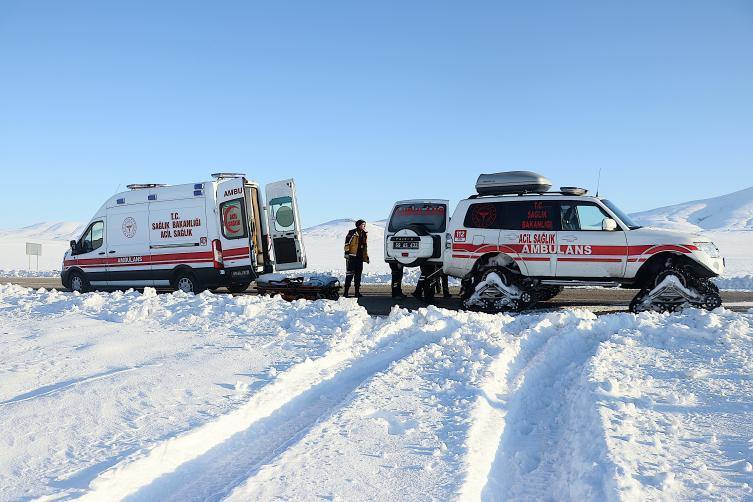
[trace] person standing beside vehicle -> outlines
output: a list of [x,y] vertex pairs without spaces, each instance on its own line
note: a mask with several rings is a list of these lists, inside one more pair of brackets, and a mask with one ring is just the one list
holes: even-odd
[[406,297],[402,292],[402,281],[404,270],[403,272],[404,265],[398,262],[388,262],[391,270],[391,290],[392,298],[397,299],[405,299]]
[[348,232],[345,240],[346,276],[344,291],[344,296],[349,298],[349,289],[352,281],[355,287],[355,298],[361,297],[360,288],[361,278],[364,262],[369,263],[367,247],[367,233],[365,229],[366,222],[360,219],[356,221],[356,227]]

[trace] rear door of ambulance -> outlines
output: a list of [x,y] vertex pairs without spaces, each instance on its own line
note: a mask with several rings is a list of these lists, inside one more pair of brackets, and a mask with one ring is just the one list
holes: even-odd
[[239,283],[250,282],[256,278],[253,261],[254,249],[252,229],[253,214],[249,215],[249,206],[245,188],[246,180],[242,176],[223,181],[217,184],[217,200],[220,225],[220,237],[224,266],[228,280],[232,283]]
[[293,179],[288,179],[266,185],[265,190],[268,211],[269,227],[276,266],[276,270],[280,271],[306,268],[306,255],[302,237],[302,231],[296,197],[295,185]]

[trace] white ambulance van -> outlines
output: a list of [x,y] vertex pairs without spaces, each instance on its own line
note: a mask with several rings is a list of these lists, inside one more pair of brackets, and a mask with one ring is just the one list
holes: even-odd
[[260,274],[306,268],[306,261],[294,181],[290,179],[268,184],[265,188],[267,204],[264,206],[259,184],[238,173],[218,173],[213,175],[214,181],[176,185],[139,184],[128,185],[129,191],[113,195],[97,212],[80,238],[71,242],[71,248],[65,253],[61,275],[64,286],[81,293],[95,289],[115,289],[151,287],[168,288],[196,293],[206,289],[226,287],[232,292],[244,291]]

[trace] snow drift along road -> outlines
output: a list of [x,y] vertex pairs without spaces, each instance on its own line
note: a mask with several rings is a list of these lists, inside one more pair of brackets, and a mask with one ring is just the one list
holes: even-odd
[[751,372],[753,368],[753,314],[691,310],[678,315],[620,314],[596,318],[586,310],[516,316],[451,312],[432,308],[411,312],[395,308],[387,318],[372,318],[352,300],[287,303],[278,299],[252,296],[120,293],[67,294],[0,285],[0,363],[3,384],[0,388],[0,500],[343,500],[701,500],[750,497],[753,426]]

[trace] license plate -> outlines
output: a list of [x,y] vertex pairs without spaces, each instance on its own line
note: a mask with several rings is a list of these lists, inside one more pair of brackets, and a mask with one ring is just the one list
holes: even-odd
[[393,245],[393,249],[419,249],[419,242],[394,242]]

